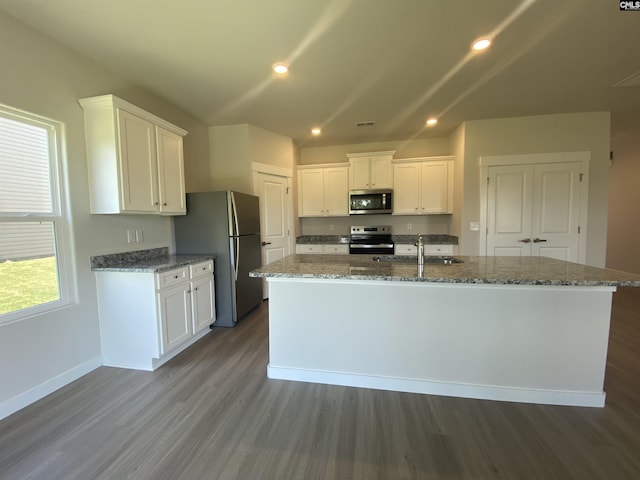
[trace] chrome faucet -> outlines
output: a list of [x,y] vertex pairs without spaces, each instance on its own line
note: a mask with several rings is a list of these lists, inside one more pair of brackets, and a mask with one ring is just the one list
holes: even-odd
[[416,243],[415,244],[417,247],[417,261],[418,265],[424,265],[424,245],[423,241],[422,236],[421,234],[418,234]]

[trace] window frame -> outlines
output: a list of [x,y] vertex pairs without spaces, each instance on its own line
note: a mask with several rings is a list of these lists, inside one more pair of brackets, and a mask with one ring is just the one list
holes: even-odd
[[8,106],[0,103],[0,116],[7,119],[45,129],[48,135],[49,153],[49,182],[51,194],[51,213],[35,212],[0,212],[0,222],[23,223],[43,222],[52,224],[53,229],[54,255],[56,260],[58,280],[59,298],[53,301],[36,305],[19,310],[0,314],[0,325],[6,324],[61,309],[76,302],[75,282],[73,276],[74,269],[72,262],[70,235],[70,220],[67,206],[68,200],[65,170],[66,158],[64,145],[65,137],[64,123],[58,121]]

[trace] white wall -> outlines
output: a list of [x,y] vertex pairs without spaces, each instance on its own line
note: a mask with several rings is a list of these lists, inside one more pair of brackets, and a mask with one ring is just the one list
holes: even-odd
[[293,169],[295,165],[295,153],[292,139],[249,124],[240,124],[236,125],[214,126],[209,128],[210,155],[210,161],[212,176],[212,190],[223,190],[230,189],[249,194],[253,194],[252,181],[252,163],[257,162],[269,165]]
[[450,146],[448,137],[436,137],[438,138],[403,140],[356,144],[319,147],[308,147],[300,148],[300,158],[299,163],[302,165],[348,162],[347,153],[357,153],[395,150],[394,158],[409,158],[427,156],[450,155]]
[[608,190],[610,138],[610,112],[594,112],[589,113],[563,114],[473,121],[465,122],[464,161],[464,184],[462,213],[460,217],[461,239],[461,253],[471,255],[477,255],[479,250],[479,232],[469,230],[469,223],[479,221],[480,170],[479,163],[480,156],[493,155],[581,151],[591,151],[589,194],[589,207],[586,263],[593,266],[604,267],[607,238]]
[[640,193],[640,125],[640,112],[627,112],[613,115],[612,120],[616,134],[612,138],[613,159],[610,170],[609,210],[607,256],[606,267],[640,274]]
[[98,365],[101,356],[94,275],[89,269],[89,257],[98,254],[132,250],[126,239],[126,229],[134,227],[143,229],[145,242],[136,245],[139,249],[172,245],[172,222],[170,218],[151,216],[124,216],[90,215],[84,135],[83,112],[78,102],[79,98],[109,93],[115,94],[189,131],[185,141],[185,166],[188,188],[195,188],[209,180],[209,173],[200,171],[208,161],[207,127],[154,95],[132,86],[116,75],[105,70],[3,13],[0,13],[0,103],[41,115],[63,122],[65,128],[66,172],[71,220],[74,272],[77,290],[77,302],[61,310],[0,326],[0,417],[33,400],[48,389],[58,386]]

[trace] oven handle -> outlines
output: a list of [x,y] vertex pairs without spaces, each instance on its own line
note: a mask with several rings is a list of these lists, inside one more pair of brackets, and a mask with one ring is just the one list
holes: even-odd
[[361,249],[382,248],[394,248],[394,244],[350,244],[349,246],[350,248]]

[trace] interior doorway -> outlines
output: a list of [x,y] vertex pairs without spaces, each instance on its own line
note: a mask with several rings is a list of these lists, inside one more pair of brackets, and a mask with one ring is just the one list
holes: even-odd
[[[292,252],[292,227],[291,218],[293,206],[291,196],[291,177],[256,171],[254,175],[254,194],[260,198],[260,220],[261,226],[262,264],[265,265],[288,255]],[[267,282],[263,279],[263,299],[268,298]]]

